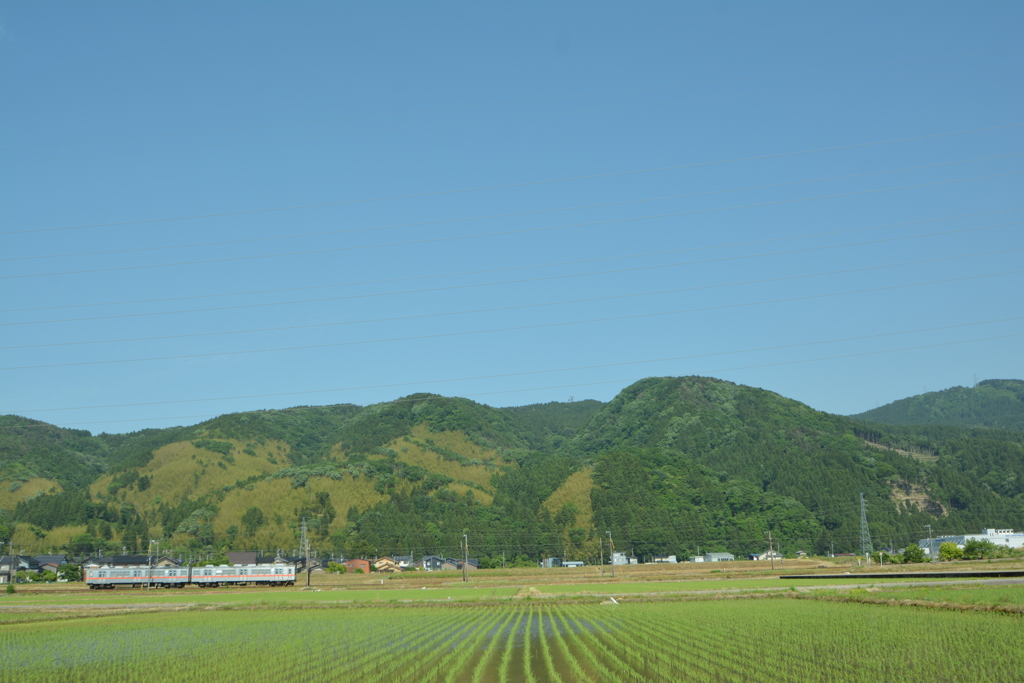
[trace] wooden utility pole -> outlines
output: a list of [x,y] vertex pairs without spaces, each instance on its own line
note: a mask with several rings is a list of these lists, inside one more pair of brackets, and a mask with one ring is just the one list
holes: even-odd
[[310,586],[310,555],[309,542],[307,532],[307,528],[306,519],[303,517],[301,530],[302,532],[302,538],[301,542],[305,555],[306,588]]
[[604,577],[603,553],[603,538],[599,537],[600,557],[599,561],[601,569],[601,576]]
[[611,564],[611,577],[614,578],[615,576],[614,551],[614,545],[610,529],[607,533],[609,540],[609,553]]
[[468,534],[463,534],[463,582],[469,582],[469,568],[468,561],[469,557],[468,550]]
[[771,562],[771,567],[774,571],[774,556],[772,538],[770,529],[767,533],[768,537],[769,547],[769,555]]

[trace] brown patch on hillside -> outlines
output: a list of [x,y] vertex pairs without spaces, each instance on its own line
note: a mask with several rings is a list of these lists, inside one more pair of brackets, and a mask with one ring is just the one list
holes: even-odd
[[865,444],[877,449],[884,450],[889,450],[914,459],[925,462],[935,462],[938,460],[938,456],[933,454],[919,453],[904,450],[884,445],[879,443],[866,440],[863,440]]
[[919,510],[943,516],[948,515],[948,511],[941,503],[930,498],[926,491],[920,486],[902,482],[892,484],[891,498],[899,507],[901,502],[906,509],[915,504]]

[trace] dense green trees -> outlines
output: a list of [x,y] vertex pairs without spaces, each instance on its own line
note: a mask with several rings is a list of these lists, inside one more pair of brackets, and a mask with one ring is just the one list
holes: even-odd
[[[253,445],[279,439],[292,464],[249,480],[282,476],[298,489],[318,478],[366,477],[386,500],[366,510],[350,509],[341,521],[326,493],[312,497],[286,521],[289,528],[305,517],[315,545],[354,554],[402,552],[457,554],[464,528],[469,530],[473,555],[490,558],[525,558],[531,563],[546,555],[596,554],[597,540],[611,530],[617,548],[645,556],[726,549],[737,554],[764,550],[769,530],[785,551],[847,552],[859,549],[858,494],[865,493],[871,534],[880,544],[913,545],[930,523],[937,533],[964,533],[987,527],[1024,527],[1024,432],[937,425],[892,426],[825,414],[770,392],[703,377],[651,378],[633,384],[608,404],[588,401],[496,409],[467,400],[420,394],[365,408],[350,405],[298,408],[226,415],[192,427],[95,436],[8,417],[12,430],[0,430],[0,473],[36,476],[67,465],[68,492],[42,494],[19,503],[6,520],[0,515],[0,536],[19,523],[37,530],[37,535],[66,524],[87,525],[87,533],[73,541],[74,547],[96,549],[114,541],[138,549],[148,542],[150,524],[160,525],[165,535],[181,531],[195,548],[252,543],[257,531],[270,523],[257,500],[239,520],[228,520],[234,531],[219,539],[212,533],[221,493],[157,503],[142,513],[121,502],[125,493],[147,491],[153,482],[139,471],[162,445],[185,440],[230,459],[235,439]],[[449,465],[480,466],[475,457],[442,447],[443,439],[416,439],[416,445],[445,459],[444,473],[404,461],[391,442],[407,438],[418,424],[435,431],[460,430],[475,444],[499,451],[489,488],[460,481]],[[550,510],[542,504],[569,476],[583,468],[593,468],[592,525],[583,525],[583,509],[575,503]],[[115,476],[109,488],[93,498],[84,486],[105,469]],[[986,382],[979,386],[1008,400],[1016,385]],[[480,487],[494,493],[493,505],[480,505]]]

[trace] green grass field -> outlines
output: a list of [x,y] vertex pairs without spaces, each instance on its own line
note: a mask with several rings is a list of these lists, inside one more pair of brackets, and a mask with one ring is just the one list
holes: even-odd
[[1013,615],[777,598],[608,605],[514,602],[482,604],[356,607],[334,609],[193,611],[125,615],[30,624],[9,624],[0,629],[0,670],[9,681],[183,681],[267,678],[277,681],[323,680],[476,682],[481,681],[746,681],[756,678],[798,681],[1019,680],[1024,667],[1021,617]]

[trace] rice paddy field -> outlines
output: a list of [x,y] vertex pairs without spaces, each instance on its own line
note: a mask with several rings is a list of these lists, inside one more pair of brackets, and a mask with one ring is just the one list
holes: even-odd
[[358,679],[362,681],[744,681],[755,679],[802,681],[1012,681],[1024,678],[1024,620],[1017,614],[778,597],[628,602],[569,599],[506,599],[479,603],[364,604],[328,607],[269,606],[242,608],[238,606],[64,619],[29,623],[9,622],[0,627],[0,681],[157,681],[234,680],[247,676],[282,681]]

